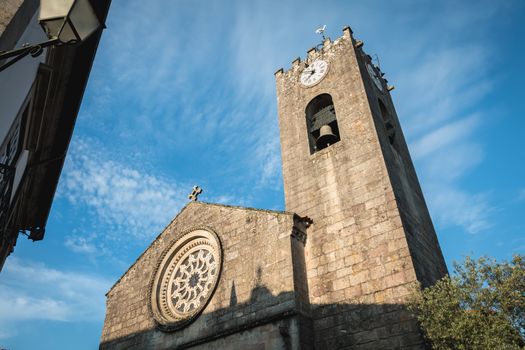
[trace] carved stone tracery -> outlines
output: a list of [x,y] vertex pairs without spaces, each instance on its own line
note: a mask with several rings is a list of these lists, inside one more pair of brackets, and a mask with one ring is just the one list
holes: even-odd
[[218,282],[222,261],[222,254],[219,241],[216,235],[208,230],[198,229],[185,234],[170,246],[162,257],[153,279],[150,296],[150,308],[152,315],[162,330],[174,330],[185,326],[198,316],[208,302]]

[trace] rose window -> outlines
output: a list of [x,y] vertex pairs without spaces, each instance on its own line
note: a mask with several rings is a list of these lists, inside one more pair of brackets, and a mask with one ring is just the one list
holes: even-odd
[[152,282],[151,297],[151,311],[160,328],[166,330],[172,330],[182,327],[192,321],[204,308],[208,302],[218,282],[221,264],[221,253],[220,244],[216,235],[206,230],[195,230],[184,235],[171,246],[163,255]]
[[176,269],[172,280],[169,285],[168,302],[171,308],[177,312],[182,313],[186,313],[198,308],[206,299],[207,294],[213,287],[213,283],[218,271],[214,256],[211,252],[205,249],[201,249],[189,255]]

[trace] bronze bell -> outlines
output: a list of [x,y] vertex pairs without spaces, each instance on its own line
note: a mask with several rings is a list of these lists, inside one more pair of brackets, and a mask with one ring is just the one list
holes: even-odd
[[316,143],[316,150],[320,150],[327,147],[332,144],[336,143],[338,141],[338,137],[337,136],[333,134],[331,126],[327,124],[320,127],[320,136],[317,138]]

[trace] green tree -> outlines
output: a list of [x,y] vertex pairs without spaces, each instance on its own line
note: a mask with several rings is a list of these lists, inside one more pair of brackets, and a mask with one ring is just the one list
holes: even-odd
[[517,255],[509,262],[499,263],[487,257],[476,260],[467,257],[463,264],[454,263],[455,272],[451,277],[447,276],[438,281],[434,286],[424,289],[416,288],[413,297],[409,302],[408,307],[416,316],[427,338],[434,349],[492,349],[523,349],[525,344],[525,265],[524,256]]

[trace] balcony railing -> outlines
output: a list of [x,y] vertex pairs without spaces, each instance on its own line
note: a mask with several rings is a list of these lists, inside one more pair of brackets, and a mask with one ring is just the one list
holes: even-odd
[[6,237],[6,233],[7,227],[10,211],[11,198],[13,187],[13,183],[15,171],[15,168],[12,166],[0,163],[0,235],[4,240]]

